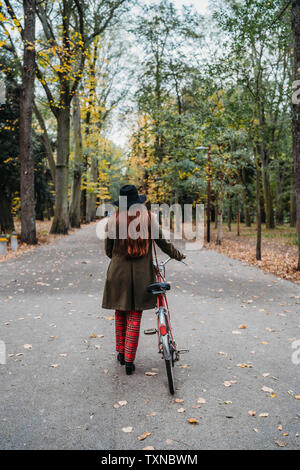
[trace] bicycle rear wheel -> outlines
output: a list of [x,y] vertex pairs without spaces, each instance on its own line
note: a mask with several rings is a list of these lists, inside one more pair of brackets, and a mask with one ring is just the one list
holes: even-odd
[[165,360],[167,376],[168,380],[169,390],[172,395],[174,394],[174,380],[173,375],[172,346],[169,342],[169,338],[168,335],[167,335],[162,338],[163,349],[164,359]]
[[171,362],[171,360],[165,359],[166,368],[168,380],[169,390],[172,395],[174,394],[174,385],[173,372],[173,368]]

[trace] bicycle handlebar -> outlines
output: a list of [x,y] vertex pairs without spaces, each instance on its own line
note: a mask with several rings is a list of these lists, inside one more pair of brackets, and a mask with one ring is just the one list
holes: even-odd
[[166,260],[159,263],[159,266],[163,267],[165,265],[173,258],[170,257],[169,256]]
[[[161,261],[158,265],[159,268],[162,268],[173,258],[169,257],[164,261]],[[189,265],[185,262],[186,261],[181,260],[179,261],[181,262],[187,266]]]

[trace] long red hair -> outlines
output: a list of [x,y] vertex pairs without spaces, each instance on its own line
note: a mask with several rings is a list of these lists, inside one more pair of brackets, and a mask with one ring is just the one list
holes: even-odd
[[[130,258],[138,258],[146,255],[149,251],[151,222],[150,212],[143,205],[143,210],[137,210],[136,215],[129,215],[128,211],[121,211],[117,210],[116,215],[116,241],[115,239],[116,251],[120,254],[124,254]],[[120,225],[122,221],[127,229],[127,238],[120,238]],[[132,238],[130,234],[132,227],[132,225],[130,230],[130,224],[132,224],[134,229],[140,234],[136,239]],[[138,221],[134,222],[138,217]]]

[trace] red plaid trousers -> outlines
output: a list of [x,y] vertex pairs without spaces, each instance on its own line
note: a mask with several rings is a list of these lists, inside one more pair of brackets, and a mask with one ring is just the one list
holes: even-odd
[[117,310],[115,313],[115,321],[116,343],[116,350],[121,353],[125,353],[125,362],[133,362],[135,358],[138,345],[141,319],[142,315],[142,311],[121,311]]

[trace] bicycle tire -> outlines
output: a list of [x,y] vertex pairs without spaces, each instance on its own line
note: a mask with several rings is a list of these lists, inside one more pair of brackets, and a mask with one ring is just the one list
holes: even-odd
[[166,368],[168,381],[169,389],[170,392],[173,396],[174,394],[174,385],[173,374],[173,370],[172,365],[170,360],[165,359]]
[[174,394],[174,384],[173,373],[172,358],[172,354],[170,350],[170,344],[168,340],[168,336],[164,336],[166,337],[163,337],[163,348],[164,358],[166,366],[167,377],[168,379],[169,390],[172,395]]
[[175,351],[172,344],[170,344],[170,348],[171,358],[172,367],[174,367],[175,363]]

